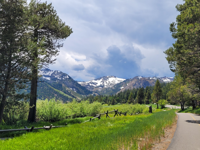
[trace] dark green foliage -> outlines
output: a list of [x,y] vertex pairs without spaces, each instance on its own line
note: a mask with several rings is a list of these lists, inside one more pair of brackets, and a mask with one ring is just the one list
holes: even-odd
[[38,74],[38,69],[42,68],[45,64],[45,66],[52,63],[56,60],[52,58],[58,54],[58,49],[63,46],[63,44],[59,42],[66,38],[72,33],[72,29],[63,22],[62,21],[58,16],[52,5],[53,4],[47,4],[47,2],[44,3],[38,2],[35,0],[31,0],[27,11],[26,14],[28,18],[27,24],[28,24],[31,43],[31,50],[29,55],[32,61],[31,68],[31,81],[30,102],[30,106],[35,106],[31,108],[30,109],[29,114],[28,121],[33,122],[35,121],[36,111],[37,90]]
[[29,110],[28,103],[25,101],[20,100],[22,101],[15,100],[13,97],[11,97],[7,98],[7,99],[3,115],[3,123],[6,123],[8,125],[15,124],[20,121],[23,120],[27,119],[28,111]]
[[136,96],[137,103],[142,104],[144,103],[144,88],[142,86],[142,89],[141,87],[137,93],[137,98]]
[[[139,94],[140,96],[139,102],[142,104],[148,104],[152,102],[151,94],[153,93],[154,86],[148,87],[148,85],[145,89],[143,88],[139,88],[135,89],[135,88],[131,90],[127,90],[123,92],[117,93],[116,95],[108,96],[101,96],[103,95],[93,96],[91,95],[85,98],[82,99],[85,100],[89,100],[90,102],[97,101],[109,104],[111,104],[111,100],[114,100],[112,99],[113,97],[116,101],[116,103],[138,103],[137,95]],[[170,89],[169,86],[170,88],[171,83],[161,83],[160,86],[163,92],[162,91],[161,99],[165,99],[163,98],[167,97],[167,94]],[[129,101],[130,96],[132,100],[133,101]]]
[[[196,99],[192,99],[195,94],[199,95],[200,89],[200,50],[199,52],[200,46],[200,40],[199,36],[200,32],[200,19],[199,21],[200,13],[200,1],[198,0],[184,0],[186,1],[182,4],[176,6],[177,10],[181,13],[177,16],[176,21],[176,22],[171,23],[170,28],[171,33],[172,31],[172,37],[177,40],[173,43],[173,47],[171,47],[164,52],[167,56],[166,58],[168,62],[170,65],[170,69],[177,74],[182,78],[182,82],[181,85],[176,86],[179,87],[177,91],[180,91],[175,94],[173,94],[175,90],[171,91],[169,94],[171,98],[174,102],[178,100],[181,104],[182,109],[184,109],[184,104],[186,100],[187,99],[183,100],[185,98],[179,98],[181,97],[176,95],[181,95],[186,94],[186,91],[190,93],[192,95],[190,99],[191,100],[186,103],[193,105],[193,108],[195,108],[197,103]],[[187,85],[187,90],[183,90],[185,85]]]
[[133,94],[132,92],[131,92],[128,99],[127,103],[129,104],[134,103]]
[[194,0],[184,0],[186,1],[182,4],[176,6],[177,10],[181,13],[177,16],[176,21],[176,22],[171,23],[170,28],[171,33],[172,31],[172,37],[176,39],[176,40],[172,47],[165,51],[165,53],[167,56],[166,58],[169,64],[172,71],[180,74],[184,81],[188,81],[191,85],[191,83],[195,84],[200,90],[200,71],[199,73],[200,67],[200,54],[199,50],[200,46],[200,40],[199,36],[200,30],[200,22],[199,18],[200,14],[200,1]]
[[2,0],[0,3],[0,42],[0,97],[0,124],[1,122],[4,109],[8,97],[13,97],[17,100],[19,100],[21,96],[20,90],[27,87],[24,83],[28,82],[29,72],[28,70],[30,58],[27,55],[28,51],[27,46],[28,41],[26,32],[27,26],[25,25],[26,17],[24,11],[25,11],[24,2],[23,0]]
[[149,100],[151,99],[151,95],[150,92],[149,87],[146,87],[145,92],[145,101],[144,99],[145,102],[143,103],[148,104],[150,103]]
[[[54,99],[58,100],[62,100],[64,102],[68,101],[72,101],[72,98],[75,98],[73,97],[72,96],[67,94],[65,95],[58,91],[54,90],[54,88],[53,88],[49,85],[47,84],[49,83],[42,82],[38,84],[38,99],[42,99],[43,100],[47,98],[48,99],[56,98]],[[69,96],[66,96],[67,95]]]
[[157,103],[157,110],[158,108],[158,102],[160,99],[162,95],[162,91],[161,86],[159,80],[157,80],[155,85],[154,88],[152,95],[152,98],[155,100],[153,101]]

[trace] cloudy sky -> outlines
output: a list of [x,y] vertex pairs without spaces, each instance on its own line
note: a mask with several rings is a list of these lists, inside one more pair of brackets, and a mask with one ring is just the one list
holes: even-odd
[[174,41],[169,30],[169,25],[176,20],[176,16],[180,13],[175,9],[175,5],[183,3],[183,0],[105,0],[47,0],[48,3],[52,3],[60,18],[68,25],[72,28],[73,32],[64,42],[64,46],[60,50],[59,55],[55,64],[49,66],[50,69],[63,71],[76,80],[81,81],[86,81],[103,76],[112,75],[123,78],[132,78],[139,75],[144,76],[174,76],[174,74],[170,71],[168,63],[163,52],[171,46]]

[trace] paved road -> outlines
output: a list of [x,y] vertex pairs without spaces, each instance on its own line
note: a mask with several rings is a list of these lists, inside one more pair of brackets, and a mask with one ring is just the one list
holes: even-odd
[[[173,109],[171,108],[177,109],[181,109],[181,107],[180,106],[170,105],[166,105],[164,106],[169,108]],[[187,108],[187,106],[183,107],[186,108]]]
[[198,115],[193,114],[189,113],[177,113],[178,117],[177,128],[175,132],[174,136],[171,143],[170,144],[167,150],[200,150],[200,116]]

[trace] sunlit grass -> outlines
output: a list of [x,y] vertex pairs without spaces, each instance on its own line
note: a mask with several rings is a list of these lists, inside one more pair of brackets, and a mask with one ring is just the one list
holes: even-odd
[[[68,126],[71,125],[84,122],[84,121],[89,120],[90,117],[83,117],[83,118],[67,119],[51,123],[49,122],[41,121],[32,123],[28,123],[28,122],[24,120],[25,121],[21,121],[14,125],[0,125],[0,130],[7,129],[20,129],[25,127],[26,125],[29,128],[33,127],[31,126],[37,127],[50,126],[48,125],[53,124],[53,126],[61,126],[63,125],[64,126],[67,122]],[[14,137],[19,136],[26,133],[28,131],[15,131],[13,132],[4,132],[0,134],[0,138],[5,137]],[[43,130],[33,130],[33,132],[43,132]]]
[[199,114],[200,116],[200,108],[197,108],[193,110],[192,107],[188,107],[190,108],[186,108],[185,110],[182,111],[182,110],[177,111],[180,113],[190,113]]
[[[34,133],[28,133],[16,138],[4,141],[0,141],[0,150],[15,149],[36,150],[34,149],[43,150],[47,149],[49,150],[53,149],[82,150],[106,150],[113,149],[113,150],[122,148],[127,149],[128,146],[132,149],[137,149],[138,144],[144,143],[142,144],[148,146],[151,144],[147,141],[151,141],[153,139],[157,139],[164,134],[163,128],[173,123],[175,117],[175,113],[174,109],[169,111],[161,111],[156,113],[150,114],[146,114],[130,116],[123,116],[117,117],[109,116],[112,118],[107,118],[103,117],[99,120],[97,119],[93,121],[84,123],[71,125],[66,127],[56,129],[52,129],[48,131],[43,130],[42,132]],[[145,138],[144,142],[140,142],[141,138]]]

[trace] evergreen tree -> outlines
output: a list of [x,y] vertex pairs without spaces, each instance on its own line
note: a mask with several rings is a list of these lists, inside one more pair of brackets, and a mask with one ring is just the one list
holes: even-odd
[[52,63],[56,60],[51,58],[57,55],[58,53],[58,49],[64,45],[58,41],[66,38],[72,33],[72,29],[68,26],[66,26],[64,22],[63,23],[59,17],[58,17],[56,12],[52,6],[52,4],[47,4],[47,2],[44,3],[36,2],[36,0],[31,0],[31,1],[28,8],[27,15],[29,19],[28,22],[30,37],[32,43],[31,47],[32,49],[30,53],[31,61],[32,59],[31,74],[32,72],[31,78],[31,82],[30,103],[30,107],[28,119],[29,122],[35,122],[36,108],[37,91],[38,75],[38,70],[44,66],[48,66],[47,65]]
[[27,29],[25,23],[26,17],[24,11],[25,9],[23,0],[1,0],[0,3],[0,59],[0,122],[1,124],[4,109],[6,104],[6,100],[9,96],[15,99],[15,100],[24,98],[23,92],[22,94],[16,94],[16,90],[19,93],[20,90],[26,87],[25,83],[28,82],[28,77],[29,73],[28,68],[29,61],[29,57],[27,57],[28,49],[27,50],[28,41],[26,31]]
[[114,97],[113,99],[112,97],[111,104],[111,105],[115,105],[117,102]]
[[158,79],[157,78],[156,84],[155,84],[153,92],[151,97],[155,98],[154,99],[154,102],[157,103],[157,110],[158,108],[158,102],[160,99],[162,95],[162,91],[160,83]]
[[176,40],[172,47],[165,51],[166,56],[167,55],[166,59],[167,59],[169,64],[172,71],[175,72],[179,73],[183,79],[184,82],[187,81],[193,84],[196,84],[198,88],[198,92],[199,94],[200,86],[200,65],[199,52],[200,44],[199,40],[200,26],[200,22],[199,18],[200,14],[200,1],[196,0],[185,0],[184,4],[180,4],[176,6],[177,10],[181,13],[177,16],[176,20],[176,24],[175,22],[171,23],[170,28],[171,33],[172,31],[172,37],[176,39]]
[[181,77],[181,76],[176,74],[176,75],[173,82],[172,83],[170,87],[170,90],[167,95],[168,95],[168,96],[172,103],[180,103],[182,111],[183,109],[184,111],[184,106],[187,101],[191,98],[189,93],[187,91],[187,86],[183,84],[185,83],[183,81]]
[[138,90],[136,100],[137,98],[137,103],[142,104],[143,104],[144,98],[144,88],[143,87]]
[[145,95],[145,103],[147,104],[151,103],[149,101],[151,97],[151,95],[149,91],[149,89],[148,89]]
[[133,93],[131,92],[128,99],[127,103],[130,104],[134,102],[133,97]]

